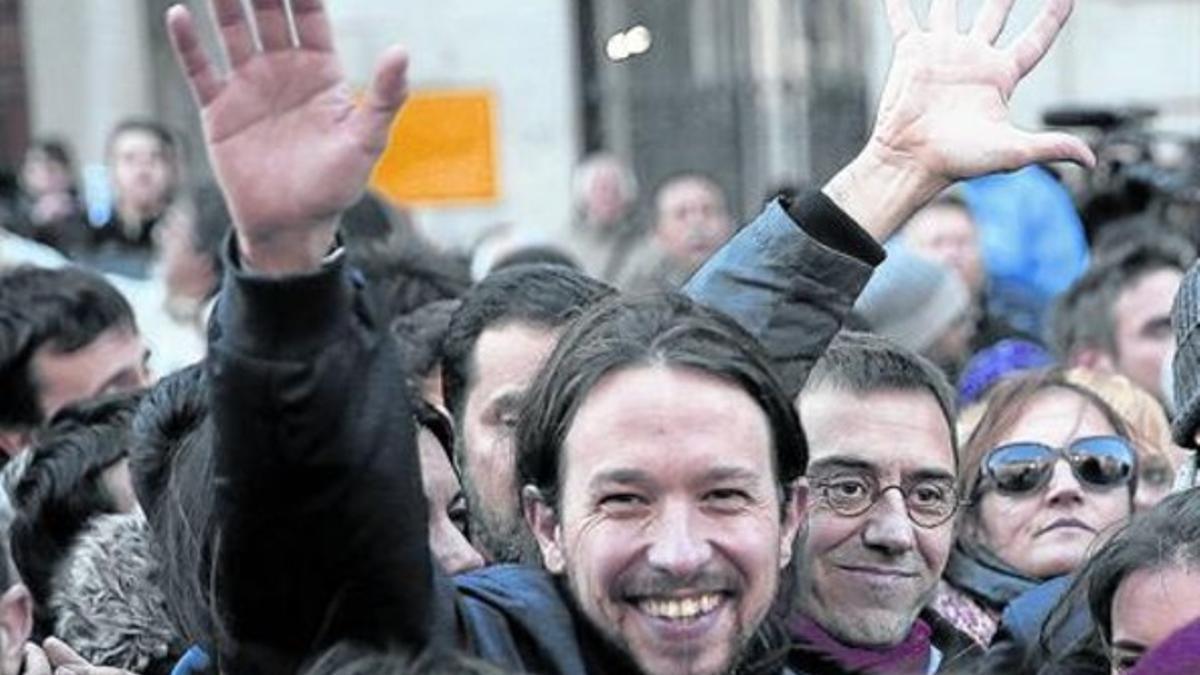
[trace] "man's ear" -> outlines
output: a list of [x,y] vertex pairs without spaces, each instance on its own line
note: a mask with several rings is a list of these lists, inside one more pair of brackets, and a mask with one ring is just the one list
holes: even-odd
[[522,508],[527,524],[537,540],[545,568],[553,574],[561,574],[565,568],[565,560],[562,553],[561,530],[557,514],[554,505],[548,502],[538,488],[532,485],[526,485],[522,490]]
[[787,488],[790,498],[784,507],[781,525],[780,548],[780,569],[786,567],[790,562],[793,554],[795,541],[798,533],[805,524],[807,518],[808,498],[808,485],[806,477],[799,477]]
[[7,673],[16,673],[20,671],[24,653],[24,646],[32,632],[32,609],[33,603],[30,593],[23,584],[18,583],[10,587],[0,598],[0,632],[3,636],[4,649],[0,657],[3,663],[0,671]]
[[30,441],[32,432],[27,430],[0,429],[0,452],[10,458],[14,457],[27,448]]

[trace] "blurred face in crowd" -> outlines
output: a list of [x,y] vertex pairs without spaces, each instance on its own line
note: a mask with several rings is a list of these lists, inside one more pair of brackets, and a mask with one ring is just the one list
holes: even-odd
[[71,188],[73,181],[69,168],[58,161],[39,148],[34,147],[26,153],[21,169],[21,182],[23,187],[28,194],[35,197],[46,194],[66,192]]
[[1191,566],[1175,564],[1167,567],[1140,569],[1129,574],[1119,585],[1113,598],[1111,613],[1112,643],[1110,653],[1114,675],[1130,670],[1143,654],[1163,642],[1174,633],[1200,618],[1200,574],[1200,569]]
[[925,259],[945,265],[959,274],[973,296],[977,296],[983,289],[985,278],[976,225],[967,210],[956,205],[941,204],[928,207],[917,213],[904,228],[905,242],[913,253]]
[[917,525],[909,516],[904,498],[897,489],[881,493],[875,505],[855,517],[836,513],[826,498],[867,494],[872,484],[882,488],[898,485],[910,493],[909,500],[927,498],[931,489],[944,496],[952,494],[956,472],[950,427],[932,392],[885,390],[863,394],[821,388],[800,395],[800,410],[810,444],[809,482],[812,502],[796,548],[796,608],[844,643],[859,646],[891,646],[906,638],[919,613],[932,597],[949,556],[953,538],[953,518],[930,528]]
[[1162,387],[1161,373],[1165,363],[1169,363],[1175,349],[1170,322],[1171,305],[1182,281],[1183,274],[1175,268],[1163,268],[1142,276],[1124,290],[1117,298],[1112,310],[1115,332],[1115,369],[1155,396],[1160,401],[1166,400]]
[[103,332],[91,342],[76,351],[64,353],[56,351],[49,345],[44,345],[36,351],[32,360],[32,375],[37,385],[42,412],[47,420],[67,404],[105,394],[141,389],[150,383],[150,374],[146,364],[148,352],[139,334],[125,327],[113,327]]
[[121,133],[112,140],[109,152],[110,167],[117,204],[121,208],[153,213],[164,208],[169,200],[175,178],[174,161],[170,151],[153,133],[139,129],[130,129]]
[[781,570],[788,561],[805,494],[783,507],[774,465],[772,435],[766,415],[753,398],[738,386],[691,369],[657,365],[620,370],[605,376],[585,397],[564,440],[558,505],[535,501],[529,512],[549,571],[565,575],[575,601],[588,620],[631,657],[649,675],[727,673],[774,601]]
[[430,548],[434,556],[445,572],[452,575],[483,566],[483,559],[466,539],[467,523],[467,507],[456,475],[447,455],[447,451],[432,432],[424,428],[419,428],[417,440],[421,467],[423,487],[428,506],[428,520]]
[[584,196],[588,223],[602,227],[612,225],[625,215],[630,205],[632,195],[626,194],[626,188],[622,179],[621,168],[613,161],[605,161],[596,166],[590,177],[590,181],[586,184]]
[[537,562],[537,547],[524,524],[519,505],[515,473],[515,452],[512,433],[515,427],[524,393],[558,340],[557,331],[523,322],[510,322],[485,329],[477,340],[473,357],[473,375],[467,392],[461,421],[459,457],[471,515],[471,534],[475,545],[492,561],[507,562],[523,561]]
[[691,270],[697,268],[732,235],[734,227],[723,196],[717,186],[710,181],[697,177],[683,177],[669,182],[660,189],[656,200],[657,210],[656,238],[660,247],[675,262],[685,269]]
[[[1082,485],[1064,458],[1058,458],[1048,485],[1029,493],[1010,495],[986,488],[978,502],[978,540],[1004,561],[1026,575],[1044,579],[1073,571],[1085,558],[1089,547],[1099,533],[1127,518],[1131,511],[1131,500],[1127,484],[1105,489]],[[1062,388],[1050,388],[1032,398],[1023,413],[996,445],[1030,440],[1062,449],[1078,438],[1113,435],[1117,433],[1100,410],[1076,393]]]

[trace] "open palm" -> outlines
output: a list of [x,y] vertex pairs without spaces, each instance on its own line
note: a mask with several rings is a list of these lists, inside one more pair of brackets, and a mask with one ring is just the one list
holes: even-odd
[[[350,95],[332,45],[330,25],[320,0],[291,0],[297,39],[292,37],[282,0],[253,0],[253,22],[242,11],[239,0],[211,0],[230,73],[219,74],[200,45],[192,15],[181,5],[170,9],[167,20],[174,47],[200,109],[210,160],[227,200],[244,254],[259,252],[259,262],[273,268],[270,254],[294,254],[296,248],[317,250],[332,238],[336,216],[360,197],[375,161],[386,143],[390,123],[407,94],[406,55],[394,49],[385,54],[363,102],[357,105]],[[255,26],[261,48],[254,43]]]
[[913,15],[909,0],[886,0],[889,20],[895,39],[893,60],[871,141],[888,153],[915,163],[940,182],[1018,168],[1037,161],[1072,160],[1086,165],[1093,161],[1089,148],[1077,138],[1063,133],[1031,133],[1015,127],[1010,121],[1009,100],[1020,81],[1044,56],[1072,10],[1072,0],[1047,0],[1041,14],[1009,48],[996,47],[1014,0],[987,0],[969,33],[958,31],[957,0],[932,0],[928,29],[922,29]]

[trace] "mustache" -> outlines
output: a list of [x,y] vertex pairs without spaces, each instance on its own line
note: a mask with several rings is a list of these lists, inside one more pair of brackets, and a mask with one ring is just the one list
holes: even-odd
[[735,572],[723,567],[707,566],[687,575],[678,575],[659,569],[643,569],[635,571],[619,579],[615,586],[616,596],[626,598],[634,598],[658,596],[671,596],[684,591],[691,593],[733,593],[741,587],[741,579]]

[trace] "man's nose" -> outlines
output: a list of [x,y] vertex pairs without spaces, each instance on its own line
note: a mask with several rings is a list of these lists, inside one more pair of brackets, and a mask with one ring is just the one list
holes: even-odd
[[867,520],[863,530],[863,541],[867,547],[884,552],[890,555],[900,555],[915,548],[915,538],[914,525],[909,518],[903,496],[899,490],[888,490],[883,493],[866,516]]
[[712,548],[700,522],[703,516],[693,511],[687,504],[667,504],[660,513],[656,526],[650,534],[653,538],[648,554],[648,562],[654,567],[677,577],[689,577],[704,567],[712,557]]

